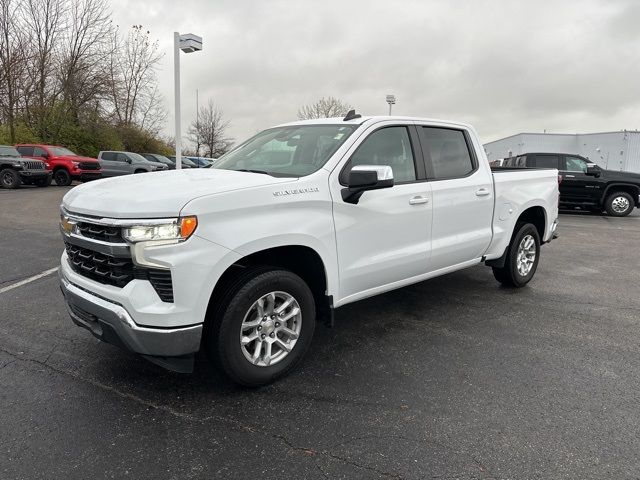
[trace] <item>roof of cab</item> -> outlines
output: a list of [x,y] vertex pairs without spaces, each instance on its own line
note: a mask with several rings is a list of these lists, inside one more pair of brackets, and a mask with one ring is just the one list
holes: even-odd
[[343,117],[322,118],[318,119],[303,120],[292,122],[288,122],[277,126],[280,127],[285,126],[306,125],[352,125],[371,124],[386,121],[415,122],[425,122],[437,124],[444,124],[471,129],[471,125],[461,122],[431,118],[394,116],[364,116],[345,121]]

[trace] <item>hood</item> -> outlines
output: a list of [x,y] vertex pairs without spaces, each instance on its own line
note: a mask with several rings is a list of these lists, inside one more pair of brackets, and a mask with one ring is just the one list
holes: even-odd
[[262,174],[214,169],[191,169],[137,174],[92,181],[75,187],[64,196],[62,206],[70,212],[96,216],[118,218],[147,218],[176,217],[187,202],[199,197],[218,194],[235,190],[288,182],[293,178],[277,178]]
[[630,172],[626,171],[610,170],[603,169],[604,177],[624,179],[636,181],[640,181],[640,174],[638,173]]
[[52,157],[55,158],[72,161],[81,162],[98,162],[96,158],[87,157],[78,155],[63,155],[59,156],[56,156]]

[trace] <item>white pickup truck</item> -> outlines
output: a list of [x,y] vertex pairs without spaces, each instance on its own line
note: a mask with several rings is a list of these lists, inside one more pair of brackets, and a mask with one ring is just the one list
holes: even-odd
[[556,169],[506,169],[493,173],[474,129],[466,124],[418,118],[360,116],[351,111],[346,117],[297,122],[269,128],[236,147],[210,169],[196,169],[101,180],[78,186],[65,195],[61,209],[61,229],[66,246],[59,271],[62,288],[72,320],[102,340],[123,347],[174,371],[191,372],[194,356],[203,346],[213,360],[236,382],[250,387],[265,384],[293,369],[309,347],[317,319],[332,321],[333,309],[361,299],[481,263],[491,266],[497,280],[507,286],[522,287],[533,278],[540,256],[540,246],[553,238],[557,226],[558,176]]

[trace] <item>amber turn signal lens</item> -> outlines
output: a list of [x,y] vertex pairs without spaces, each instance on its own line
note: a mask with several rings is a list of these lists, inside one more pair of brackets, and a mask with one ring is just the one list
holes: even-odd
[[180,233],[181,237],[185,240],[191,236],[195,230],[197,226],[197,219],[194,215],[189,217],[184,217],[180,219]]

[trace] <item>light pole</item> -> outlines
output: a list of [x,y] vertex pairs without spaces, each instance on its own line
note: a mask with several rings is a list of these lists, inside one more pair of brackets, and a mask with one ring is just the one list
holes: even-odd
[[202,38],[193,34],[186,34],[180,35],[179,32],[174,32],[174,59],[175,111],[175,136],[176,158],[176,169],[181,169],[182,164],[181,159],[181,120],[180,97],[180,50],[186,53],[190,53],[202,50]]
[[395,95],[393,95],[389,94],[391,95],[386,95],[386,101],[389,105],[389,116],[391,116],[392,110],[392,104],[393,106],[396,102],[396,100]]

